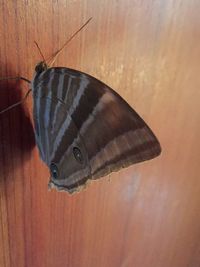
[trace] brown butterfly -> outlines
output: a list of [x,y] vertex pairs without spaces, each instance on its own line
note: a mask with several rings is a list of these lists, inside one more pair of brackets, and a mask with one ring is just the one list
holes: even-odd
[[128,104],[125,100],[112,89],[100,81],[88,74],[75,70],[63,67],[50,67],[65,46],[90,20],[90,19],[48,60],[45,59],[36,66],[33,80],[31,82],[24,78],[20,78],[30,82],[34,105],[33,114],[35,129],[35,139],[42,159],[49,167],[51,176],[50,181],[50,187],[54,186],[58,189],[70,192],[78,191],[86,185],[87,181],[94,180],[135,163],[151,159],[157,156],[161,153],[161,148],[157,139],[151,130],[143,120]]

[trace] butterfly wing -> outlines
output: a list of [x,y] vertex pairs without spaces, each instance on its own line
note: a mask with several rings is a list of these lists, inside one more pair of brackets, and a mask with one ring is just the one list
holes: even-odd
[[102,82],[87,74],[74,70],[66,68],[51,68],[46,71],[36,76],[33,81],[35,134],[41,157],[52,170],[51,181],[57,188],[65,189],[70,192],[74,191],[85,184],[88,179],[96,179],[127,166],[139,162],[154,158],[160,154],[161,150],[159,142],[151,130],[135,111],[114,91]]

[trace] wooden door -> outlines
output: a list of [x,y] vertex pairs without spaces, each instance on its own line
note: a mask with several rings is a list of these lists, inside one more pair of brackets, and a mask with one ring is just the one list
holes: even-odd
[[[102,80],[116,90],[145,120],[155,132],[161,143],[163,151],[161,156],[153,160],[133,166],[91,184],[85,191],[71,196],[54,190],[48,191],[47,187],[49,176],[48,168],[40,161],[34,139],[32,121],[32,96],[22,105],[0,116],[0,267],[64,267],[200,267],[200,97],[200,2],[196,0],[157,0],[153,1],[113,0],[105,1],[83,0],[38,1],[30,0],[0,0],[0,77],[21,75],[31,79],[36,63],[42,59],[34,44],[34,40],[38,42],[45,57],[49,56],[64,43],[69,36],[92,15],[93,20],[68,46],[56,62],[56,66],[66,66],[86,72]],[[0,83],[0,110],[21,99],[27,88],[26,83],[10,81]]]

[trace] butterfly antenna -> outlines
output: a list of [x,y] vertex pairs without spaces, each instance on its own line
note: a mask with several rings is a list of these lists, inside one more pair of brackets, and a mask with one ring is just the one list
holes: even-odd
[[42,58],[44,63],[46,62],[43,54],[37,42],[35,40],[34,42]]
[[21,100],[18,102],[17,102],[14,104],[6,108],[1,111],[0,110],[0,114],[4,114],[3,113],[8,111],[21,104],[25,101],[32,90],[30,88],[28,91],[22,99],[23,100]]
[[67,45],[81,30],[89,23],[92,18],[91,16],[75,33],[66,41],[62,47],[53,54],[53,56],[52,56],[48,59],[47,59],[46,63],[47,61],[49,62],[48,65],[50,67],[53,65],[58,56],[63,50]]

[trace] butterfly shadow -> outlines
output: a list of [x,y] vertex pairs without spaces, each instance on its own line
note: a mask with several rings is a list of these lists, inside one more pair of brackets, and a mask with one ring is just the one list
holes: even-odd
[[[4,113],[0,114],[0,180],[3,179],[7,181],[11,175],[15,176],[16,169],[23,168],[23,164],[30,159],[31,155],[31,151],[35,145],[34,134],[33,127],[30,119],[25,109],[22,104]],[[23,88],[27,85],[20,81],[9,80],[7,81],[0,81],[0,111],[19,101],[23,98],[22,88]]]

